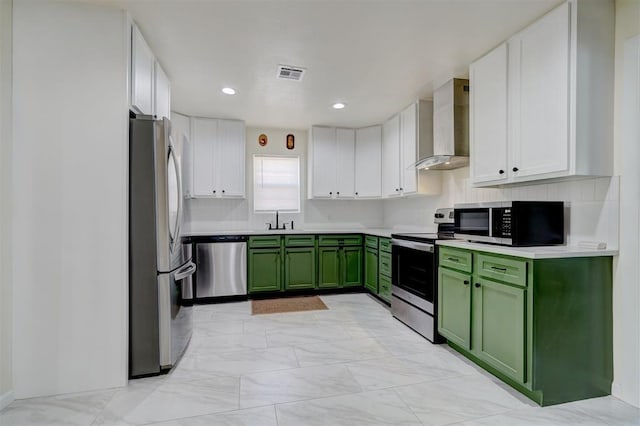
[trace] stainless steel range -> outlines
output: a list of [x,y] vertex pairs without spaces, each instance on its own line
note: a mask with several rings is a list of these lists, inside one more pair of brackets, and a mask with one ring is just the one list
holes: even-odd
[[435,242],[442,239],[453,239],[454,216],[453,209],[438,209],[434,216],[434,221],[438,226],[438,233],[408,233],[392,234],[392,290],[391,311],[395,317],[434,343],[442,343],[446,340],[437,333],[437,286],[438,248]]

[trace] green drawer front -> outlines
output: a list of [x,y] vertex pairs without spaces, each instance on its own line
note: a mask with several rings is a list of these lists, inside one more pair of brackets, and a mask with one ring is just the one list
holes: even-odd
[[273,236],[253,236],[249,237],[249,248],[261,248],[276,247],[280,247],[281,241],[281,237],[275,235]]
[[527,266],[527,261],[516,259],[497,256],[477,253],[477,273],[481,276],[524,287],[526,286]]
[[319,235],[319,246],[325,246],[358,245],[362,245],[362,235]]
[[293,247],[295,246],[300,247],[310,247],[314,246],[315,239],[315,235],[288,235],[284,237],[285,239],[285,247]]
[[383,275],[385,275],[389,277],[391,276],[391,253],[381,252],[379,254],[379,273]]
[[372,236],[367,235],[366,237],[365,235],[365,245],[370,248],[377,249],[378,249],[378,237]]
[[439,250],[439,265],[464,272],[471,273],[472,271],[472,253],[468,251],[464,250],[441,246]]
[[387,238],[379,238],[379,250],[382,251],[390,253],[391,251],[391,239]]
[[387,302],[391,303],[391,279],[388,277],[380,274],[379,279],[379,291],[378,296]]

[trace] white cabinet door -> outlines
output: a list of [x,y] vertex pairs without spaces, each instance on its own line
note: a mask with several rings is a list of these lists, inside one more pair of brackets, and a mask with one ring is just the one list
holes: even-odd
[[191,118],[191,135],[193,151],[193,197],[217,197],[232,198],[245,196],[245,140],[244,125],[243,121],[202,118]]
[[481,183],[506,181],[508,175],[507,168],[508,155],[507,122],[507,44],[503,44],[469,66],[470,68],[470,150],[471,164],[470,172],[472,183]]
[[218,171],[216,175],[219,191],[218,195],[222,197],[239,197],[241,198],[245,196],[245,141],[244,122],[235,120],[218,120],[218,128],[216,156],[214,162]]
[[360,198],[377,197],[381,197],[381,176],[382,130],[381,126],[374,126],[356,130],[355,155],[355,195]]
[[155,60],[151,50],[142,36],[137,26],[132,25],[131,70],[131,108],[138,113],[152,115],[154,111],[153,95],[154,89],[154,68]]
[[400,116],[396,115],[383,124],[382,157],[382,184],[383,196],[391,197],[400,195]]
[[337,156],[335,160],[337,165],[336,174],[336,198],[353,198],[355,191],[355,131],[352,129],[342,129],[338,128],[336,131],[336,146]]
[[521,177],[536,176],[567,171],[569,166],[569,58],[570,23],[569,4],[565,3],[548,14],[510,41],[509,52],[509,76],[510,110],[512,114],[510,137],[512,148],[510,158],[511,171],[514,181]]
[[404,194],[409,194],[417,192],[417,171],[414,166],[417,160],[417,105],[415,102],[400,113],[400,136],[401,140],[400,144],[401,150],[400,177],[401,175],[400,186],[400,192]]
[[218,121],[214,119],[198,118],[191,118],[191,133],[193,152],[193,196],[198,197],[214,197],[221,188],[216,188],[214,182],[215,170],[214,163],[217,134]]
[[336,154],[336,129],[325,127],[312,127],[312,142],[311,146],[312,168],[311,176],[312,182],[312,198],[332,198],[337,190],[336,187],[336,173],[337,169]]
[[155,85],[154,96],[155,104],[154,113],[158,119],[165,117],[171,119],[170,108],[170,82],[164,71],[156,60],[155,62]]

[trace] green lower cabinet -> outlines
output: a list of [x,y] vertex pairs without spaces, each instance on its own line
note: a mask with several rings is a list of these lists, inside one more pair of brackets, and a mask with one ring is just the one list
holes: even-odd
[[455,254],[460,261],[440,262],[438,288],[439,294],[438,329],[452,347],[539,404],[544,406],[609,395],[613,378],[612,323],[612,256],[545,259],[527,259],[479,251],[457,249],[440,251],[440,260]]
[[474,354],[485,362],[516,381],[523,383],[527,381],[525,366],[526,343],[525,336],[526,302],[526,290],[486,279],[475,279],[473,293],[473,322],[472,326],[473,342],[472,346]]
[[378,294],[378,251],[379,250],[367,247],[365,250],[365,260],[364,281],[364,285],[370,292],[374,294]]
[[316,285],[316,274],[315,267],[316,263],[314,247],[307,247],[303,248],[285,248],[285,259],[284,290],[297,289],[314,289]]
[[266,248],[264,249],[250,249],[248,255],[248,292],[251,293],[271,291],[278,291],[282,289],[281,278],[282,265],[281,260],[281,252],[280,248]]
[[318,288],[336,288],[360,286],[363,284],[362,275],[362,247],[318,247]]
[[342,287],[349,287],[362,286],[363,282],[362,275],[363,253],[362,247],[344,247],[340,249],[342,250],[341,265],[342,279],[341,281]]
[[391,278],[385,275],[381,274],[379,276],[379,289],[378,296],[382,299],[388,303],[391,303]]
[[467,350],[471,350],[471,277],[469,274],[453,271],[440,267],[438,271],[438,332],[450,341]]
[[340,264],[339,260],[340,254],[340,248],[336,247],[318,247],[318,288],[338,288],[340,285]]

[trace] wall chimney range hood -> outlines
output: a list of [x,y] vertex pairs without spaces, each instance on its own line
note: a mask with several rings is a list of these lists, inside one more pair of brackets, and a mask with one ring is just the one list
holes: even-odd
[[454,169],[467,166],[469,162],[469,81],[465,79],[452,79],[434,91],[433,98],[434,115],[433,120],[433,155],[422,158],[414,164],[417,169],[434,170],[443,170]]

